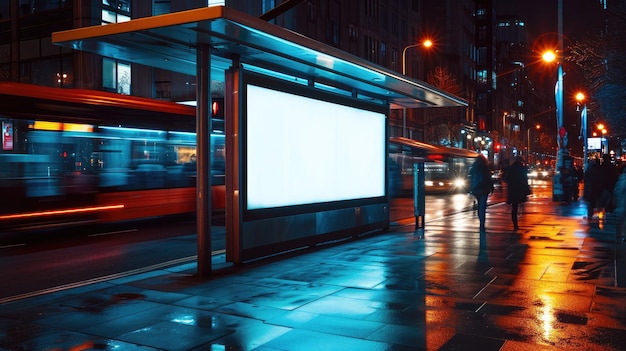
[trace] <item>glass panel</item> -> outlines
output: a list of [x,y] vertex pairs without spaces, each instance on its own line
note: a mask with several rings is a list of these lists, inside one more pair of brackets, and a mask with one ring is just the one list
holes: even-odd
[[103,68],[102,79],[104,88],[112,89],[116,89],[116,68],[115,61],[107,58],[103,58],[103,65],[102,63]]
[[131,87],[131,68],[130,64],[118,63],[117,67],[118,69],[117,92],[123,94],[130,95]]

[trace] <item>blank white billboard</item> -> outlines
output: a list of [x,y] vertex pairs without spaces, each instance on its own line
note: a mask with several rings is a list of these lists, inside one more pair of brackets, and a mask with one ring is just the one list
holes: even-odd
[[246,189],[247,209],[251,210],[385,196],[386,132],[386,114],[320,100],[248,84],[246,95],[245,148],[246,152],[245,158],[247,174]]

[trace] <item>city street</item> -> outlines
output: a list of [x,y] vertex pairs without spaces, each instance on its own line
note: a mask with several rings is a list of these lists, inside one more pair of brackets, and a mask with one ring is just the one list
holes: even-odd
[[411,224],[396,224],[386,233],[304,250],[297,253],[234,267],[208,278],[196,277],[194,263],[157,268],[144,272],[0,304],[0,349],[48,349],[237,350],[459,350],[471,348],[487,351],[538,350],[622,350],[625,343],[624,302],[626,295],[626,248],[614,238],[614,218],[593,218],[589,224],[584,217],[585,207],[579,203],[568,205],[552,202],[550,188],[539,186],[521,210],[519,231],[512,228],[509,207],[502,203],[492,203],[487,210],[487,232],[480,235],[475,212],[463,211],[427,221],[425,230],[416,231]]
[[[14,239],[0,244],[0,275],[5,278],[0,283],[0,299],[23,295],[28,296],[37,292],[52,291],[126,275],[160,267],[187,262],[195,262],[197,251],[195,231],[195,223],[187,218],[176,218],[176,221],[145,221],[129,224],[87,228],[82,231],[71,230],[41,233],[34,237],[27,237],[25,232],[21,242]],[[442,218],[458,212],[472,211],[473,196],[466,194],[434,194],[426,196],[426,222]],[[412,198],[401,198],[392,200],[391,217],[392,223],[401,224],[414,223]],[[225,231],[223,227],[214,226],[212,248],[215,254],[223,253],[225,247]],[[489,200],[491,204],[504,201],[505,191],[498,185]],[[536,195],[542,194],[546,195],[551,189],[546,181],[537,181],[535,188]]]

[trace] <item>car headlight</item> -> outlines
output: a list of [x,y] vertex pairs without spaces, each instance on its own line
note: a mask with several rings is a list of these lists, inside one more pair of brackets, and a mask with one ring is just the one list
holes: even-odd
[[425,181],[425,186],[432,186],[434,185],[433,181]]
[[460,178],[458,178],[454,180],[454,186],[457,187],[464,187],[466,183],[464,179]]
[[533,172],[530,172],[529,176],[532,177],[537,177],[538,173],[535,171],[531,171]]

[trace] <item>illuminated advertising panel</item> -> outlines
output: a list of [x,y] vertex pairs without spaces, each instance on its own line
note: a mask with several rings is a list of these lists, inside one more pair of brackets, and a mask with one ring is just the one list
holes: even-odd
[[9,122],[2,122],[2,149],[8,151],[13,150],[13,123]]
[[246,84],[246,91],[245,151],[246,179],[246,209],[252,210],[369,198],[378,198],[386,195],[386,113],[358,106],[327,101],[292,93],[294,89],[287,91],[266,87],[261,84]]
[[602,138],[598,137],[587,138],[587,149],[590,150],[601,150],[602,148]]

